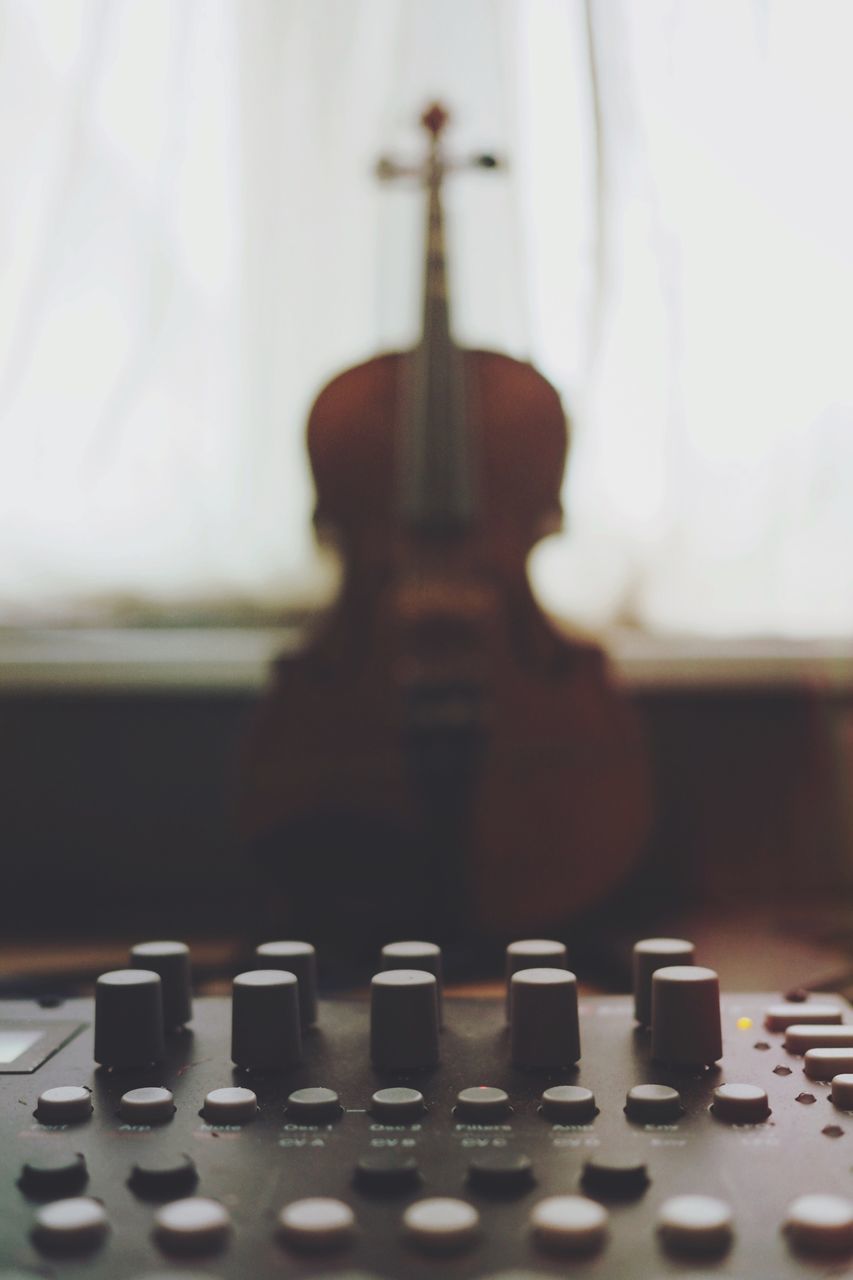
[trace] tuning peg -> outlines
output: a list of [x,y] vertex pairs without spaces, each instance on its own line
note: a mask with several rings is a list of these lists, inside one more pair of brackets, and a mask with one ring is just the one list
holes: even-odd
[[377,178],[382,181],[387,181],[399,178],[418,178],[422,176],[422,170],[418,167],[403,164],[387,156],[383,156],[377,161],[374,172]]
[[434,138],[438,137],[448,124],[450,117],[446,108],[440,102],[433,102],[426,109],[421,117],[421,124]]
[[389,156],[381,156],[377,162],[375,168],[375,174],[378,179],[383,180],[389,180],[399,175],[399,167]]

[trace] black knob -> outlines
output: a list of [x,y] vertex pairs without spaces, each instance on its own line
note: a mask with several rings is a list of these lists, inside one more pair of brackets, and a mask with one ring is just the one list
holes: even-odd
[[159,975],[151,970],[126,969],[108,972],[98,978],[95,990],[95,1060],[103,1066],[121,1068],[147,1065],[162,1060],[165,1052],[163,1025],[162,984]]
[[281,1070],[298,1065],[302,1058],[297,979],[293,973],[279,970],[263,969],[240,974],[233,980],[232,1011],[232,1061],[244,1068]]
[[173,941],[155,941],[136,944],[130,951],[130,967],[153,971],[161,977],[162,989],[164,1029],[167,1033],[188,1023],[192,1018],[192,1006],[190,960],[190,951],[185,943]]
[[269,968],[291,972],[296,976],[298,983],[300,1021],[303,1027],[313,1026],[317,1020],[317,968],[315,948],[308,942],[284,940],[260,944],[254,952],[258,969]]

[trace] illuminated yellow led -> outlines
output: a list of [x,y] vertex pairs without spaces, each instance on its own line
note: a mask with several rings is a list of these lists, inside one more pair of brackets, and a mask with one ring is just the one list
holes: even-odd
[[736,1025],[738,1029],[745,1030],[752,1028],[753,1022],[751,1018],[745,1016],[737,1019]]

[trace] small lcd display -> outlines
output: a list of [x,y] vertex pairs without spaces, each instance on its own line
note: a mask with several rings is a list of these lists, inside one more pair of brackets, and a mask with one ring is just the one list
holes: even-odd
[[34,1046],[44,1033],[40,1030],[8,1029],[0,1029],[0,1064],[10,1064]]
[[12,1074],[27,1074],[37,1071],[41,1065],[77,1035],[83,1028],[84,1024],[44,1017],[21,1019],[0,1016],[0,1076]]

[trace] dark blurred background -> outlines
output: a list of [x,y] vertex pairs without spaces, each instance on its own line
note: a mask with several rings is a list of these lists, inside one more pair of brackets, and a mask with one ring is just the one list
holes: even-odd
[[631,3],[627,0],[223,0],[111,0],[0,0],[0,158],[7,181],[0,220],[0,790],[0,965],[48,965],[60,944],[91,948],[154,933],[242,939],[251,936],[264,872],[243,857],[234,819],[236,757],[276,652],[293,652],[335,593],[340,566],[314,545],[304,423],[317,389],[344,366],[413,341],[419,309],[422,202],[417,183],[384,191],[372,176],[379,154],[420,157],[419,111],[437,95],[453,112],[446,143],[454,155],[493,151],[508,161],[500,174],[459,177],[446,192],[454,326],[459,340],[529,359],[557,386],[573,422],[563,532],[537,549],[529,569],[542,606],[594,634],[639,717],[653,770],[654,824],[627,881],[571,927],[591,957],[603,932],[733,922],[726,948],[760,927],[779,957],[805,939],[844,956],[853,939],[850,893],[853,870],[853,407],[853,185],[849,163],[853,10],[844,2],[796,7],[774,0]]

